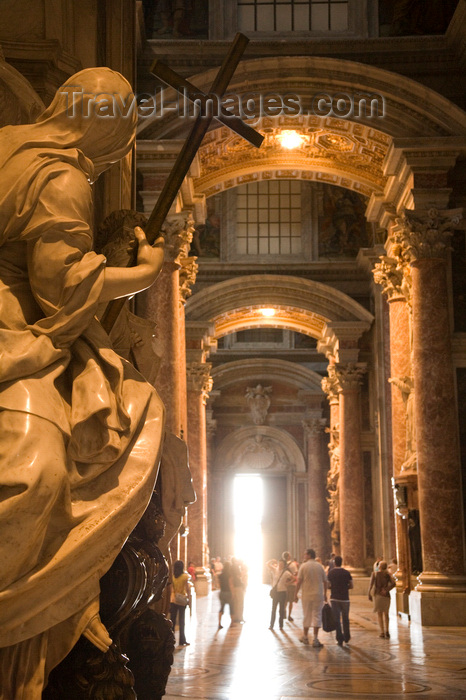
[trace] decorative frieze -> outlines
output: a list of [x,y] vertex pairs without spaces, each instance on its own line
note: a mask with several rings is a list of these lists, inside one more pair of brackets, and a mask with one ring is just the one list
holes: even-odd
[[180,278],[180,302],[183,306],[192,293],[192,287],[195,284],[198,271],[197,257],[193,256],[180,259],[181,266],[179,274]]
[[166,219],[162,227],[161,232],[165,240],[165,262],[173,262],[181,265],[181,260],[187,258],[193,236],[194,228],[194,221],[190,213],[183,213],[174,215]]
[[425,210],[405,210],[404,215],[397,220],[398,227],[393,231],[393,242],[400,244],[400,254],[406,262],[413,263],[421,259],[444,258],[449,247],[449,239],[454,229],[458,227],[463,215],[463,209],[439,210],[435,208]]
[[380,262],[375,264],[372,271],[375,283],[382,286],[382,293],[386,295],[389,301],[396,300],[410,301],[410,296],[411,282],[408,267],[398,259],[385,256],[380,256]]
[[328,400],[330,404],[338,404],[339,398],[338,386],[338,382],[337,378],[335,374],[335,365],[328,365],[328,377],[324,377],[321,382],[322,389],[327,396]]

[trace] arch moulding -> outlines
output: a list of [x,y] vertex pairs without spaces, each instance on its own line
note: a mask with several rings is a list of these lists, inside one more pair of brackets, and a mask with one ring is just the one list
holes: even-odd
[[214,471],[241,473],[276,473],[297,472],[304,473],[306,469],[304,457],[301,450],[296,442],[289,433],[279,428],[264,426],[249,426],[240,428],[227,435],[217,448],[214,464]]
[[[227,280],[210,286],[193,295],[186,303],[186,317],[188,321],[200,321],[213,325],[215,338],[243,329],[262,327],[273,327],[291,329],[322,340],[330,335],[347,340],[353,338],[357,340],[363,332],[369,329],[373,320],[373,315],[345,294],[329,286],[314,281],[292,276],[272,275],[250,275]],[[264,316],[260,310],[273,307],[275,315],[271,317]]]
[[321,385],[322,376],[313,371],[296,363],[277,359],[260,358],[240,360],[226,363],[214,368],[211,373],[215,389],[220,389],[238,382],[238,378],[249,381],[267,382],[272,380],[279,381],[297,388],[301,390],[305,390],[323,396]]

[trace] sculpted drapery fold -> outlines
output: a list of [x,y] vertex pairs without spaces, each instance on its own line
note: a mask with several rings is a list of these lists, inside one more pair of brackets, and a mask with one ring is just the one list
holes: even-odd
[[100,172],[126,154],[133,144],[134,118],[108,120],[77,112],[70,118],[68,99],[78,84],[89,94],[115,93],[127,96],[132,89],[122,76],[108,69],[88,69],[72,77],[35,125],[7,127],[0,131],[0,226],[1,236],[0,275],[0,419],[2,431],[1,467],[0,542],[0,664],[4,696],[21,698],[26,686],[37,688],[37,697],[50,669],[63,658],[98,611],[99,579],[110,566],[147,506],[154,487],[163,432],[163,407],[156,392],[130,364],[116,355],[96,316],[105,273],[105,257],[93,252],[91,183]]

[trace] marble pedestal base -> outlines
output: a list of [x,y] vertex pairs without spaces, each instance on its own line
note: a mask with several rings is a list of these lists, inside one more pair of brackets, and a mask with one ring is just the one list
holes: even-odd
[[370,578],[366,574],[362,577],[355,577],[353,571],[351,572],[353,579],[353,589],[350,590],[350,597],[353,595],[362,595],[367,597],[369,586]]
[[415,591],[410,592],[409,601],[409,605],[411,621],[426,626],[450,626],[455,627],[466,626],[466,592],[424,591]]
[[211,592],[212,588],[212,577],[208,569],[201,567],[196,567],[196,580],[194,581],[194,585],[197,597],[201,597],[206,596]]
[[400,588],[400,590],[396,589],[395,592],[396,610],[398,614],[403,615],[410,617],[409,594],[404,592]]

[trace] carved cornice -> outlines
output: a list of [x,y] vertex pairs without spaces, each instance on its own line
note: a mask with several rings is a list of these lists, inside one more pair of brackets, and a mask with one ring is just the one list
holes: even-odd
[[207,400],[209,392],[213,389],[213,380],[210,374],[212,366],[212,363],[195,362],[187,363],[187,387],[188,391],[193,391],[201,394],[204,402]]
[[340,364],[335,366],[335,375],[339,393],[343,393],[347,391],[351,391],[358,390],[362,382],[362,379],[367,370],[367,365],[364,363],[349,363],[345,365]]
[[448,242],[453,230],[457,228],[463,216],[463,209],[441,210],[432,208],[428,210],[405,210],[404,215],[397,220],[398,227],[393,232],[393,241],[400,245],[400,256],[405,261],[411,263],[424,259],[444,259],[447,251],[449,249]]
[[179,274],[180,276],[180,303],[184,304],[192,293],[192,287],[195,284],[199,267],[197,263],[197,256],[192,256],[180,259],[181,266]]
[[165,240],[165,261],[180,264],[183,258],[187,258],[194,231],[194,221],[190,214],[183,213],[172,216],[166,219],[162,227],[161,233]]

